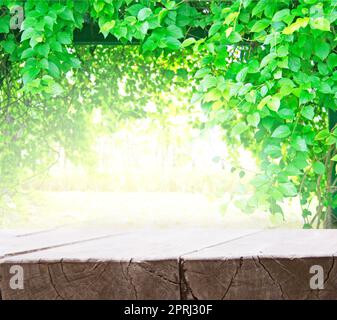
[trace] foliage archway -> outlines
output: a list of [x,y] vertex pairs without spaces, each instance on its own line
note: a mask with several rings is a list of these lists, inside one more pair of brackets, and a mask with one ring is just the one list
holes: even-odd
[[[3,13],[0,19],[2,58],[2,103],[1,114],[7,130],[12,130],[11,139],[19,132],[18,122],[12,120],[12,113],[23,112],[22,104],[14,103],[15,107],[10,107],[9,92],[15,90],[14,98],[28,104],[28,112],[33,112],[26,100],[27,95],[39,99],[61,95],[65,88],[64,75],[71,70],[83,67],[82,57],[87,54],[72,45],[74,31],[81,28],[88,17],[98,24],[101,32],[105,36],[112,35],[125,45],[138,40],[143,57],[152,57],[157,61],[162,57],[186,61],[192,55],[198,60],[186,69],[196,90],[191,102],[200,101],[212,124],[221,124],[227,131],[227,139],[234,152],[239,145],[243,145],[254,153],[259,160],[261,171],[252,182],[256,189],[255,194],[244,204],[247,210],[266,207],[273,213],[282,212],[280,204],[285,198],[299,196],[306,227],[319,226],[324,222],[330,226],[334,217],[333,210],[337,205],[335,169],[337,134],[334,127],[328,128],[328,112],[336,110],[336,91],[337,71],[336,36],[337,0],[297,0],[167,1],[128,0],[60,1],[29,1],[19,2],[2,0]],[[20,32],[11,29],[11,10],[18,5],[24,7],[24,20]],[[192,28],[202,28],[208,35],[199,39],[191,36]],[[40,130],[36,124],[32,124],[30,130]],[[178,70],[173,64],[171,71],[177,74]],[[11,142],[2,142],[3,150]],[[314,210],[310,204],[316,200],[317,204]]]

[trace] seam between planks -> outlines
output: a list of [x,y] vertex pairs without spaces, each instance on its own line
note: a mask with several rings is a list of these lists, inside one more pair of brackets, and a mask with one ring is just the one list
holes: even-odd
[[64,224],[66,225],[61,225],[53,228],[45,229],[37,231],[36,231],[25,233],[14,235],[15,238],[27,237],[37,235],[54,231],[61,229],[65,227],[68,227],[72,225]]
[[76,241],[61,243],[63,244],[54,245],[28,250],[21,251],[5,254],[2,256],[0,256],[0,266],[1,264],[1,260],[9,257],[13,257],[18,255],[22,255],[29,254],[35,252],[48,250],[65,246],[70,246],[75,244],[84,243],[92,241],[104,239],[116,236],[127,235],[125,234],[129,234],[132,232],[127,232],[123,233],[120,233],[112,234],[85,239]]
[[[188,299],[187,295],[189,290],[190,291],[192,290],[188,287],[188,283],[187,280],[185,276],[184,263],[184,256],[197,252],[218,246],[247,237],[249,237],[260,233],[265,231],[265,229],[263,229],[254,232],[235,237],[231,239],[211,245],[198,249],[184,253],[178,257],[178,261],[177,267],[178,265],[179,287],[179,294],[180,300],[186,300]],[[198,299],[194,296],[193,297],[194,299]]]
[[183,259],[184,256],[192,254],[200,251],[218,246],[223,245],[230,242],[238,240],[243,238],[252,236],[263,232],[267,230],[268,229],[263,229],[250,233],[249,233],[235,237],[236,238],[229,239],[225,241],[221,242],[194,250],[184,253],[178,257],[180,258],[178,259]]

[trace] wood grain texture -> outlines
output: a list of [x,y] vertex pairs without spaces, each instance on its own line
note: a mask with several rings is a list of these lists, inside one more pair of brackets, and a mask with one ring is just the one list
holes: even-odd
[[[181,266],[184,282],[184,298],[189,299],[337,299],[337,266],[335,262],[337,249],[337,233],[333,230],[272,230],[239,239],[226,244],[220,245],[183,256]],[[313,275],[309,269],[314,265],[319,265],[323,267],[324,273],[324,290],[310,290],[310,279]]]
[[127,233],[126,231],[109,230],[84,228],[85,229],[62,228],[50,230],[25,233],[21,231],[21,232],[0,232],[0,259],[9,256],[11,256],[49,249],[57,247],[61,247],[78,243],[82,243],[97,239],[103,239],[115,236],[120,234]]
[[[147,230],[82,241],[74,243],[69,242],[70,236],[65,236],[63,231],[57,231],[66,245],[54,245],[54,247],[41,246],[41,238],[39,242],[40,249],[28,251],[18,254],[8,254],[0,261],[2,278],[1,290],[3,299],[180,299],[181,295],[180,286],[179,257],[182,255],[258,232],[254,230],[195,229],[193,230],[178,229],[174,230]],[[14,265],[21,265],[24,270],[24,290],[12,290],[9,285],[10,269]],[[22,252],[21,248],[14,247],[15,252]],[[50,243],[47,232],[45,242]]]
[[[62,229],[20,237],[12,234],[0,234],[0,249],[6,243],[6,250],[1,249],[3,257],[0,261],[0,289],[2,299],[337,299],[337,230],[241,230],[207,229],[143,230],[120,234],[109,231],[100,231],[66,230]],[[24,270],[24,290],[12,290],[9,285],[10,269],[12,265],[21,265]],[[324,290],[311,290],[309,283],[312,276],[309,269],[314,265],[321,265],[324,271]],[[18,242],[18,238],[25,238],[24,242]]]

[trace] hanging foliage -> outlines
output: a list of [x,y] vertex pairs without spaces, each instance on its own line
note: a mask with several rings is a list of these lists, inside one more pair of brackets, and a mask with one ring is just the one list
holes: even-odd
[[[242,203],[247,211],[266,207],[273,213],[283,213],[280,205],[285,198],[299,196],[306,227],[319,226],[324,220],[328,225],[334,216],[331,212],[337,205],[335,170],[337,134],[336,127],[328,128],[328,112],[336,110],[337,69],[336,32],[337,0],[295,0],[169,1],[126,0],[62,1],[30,1],[18,2],[1,0],[3,10],[0,19],[0,29],[2,54],[1,67],[1,96],[6,97],[5,90],[16,90],[15,99],[25,99],[26,95],[50,96],[69,95],[64,75],[73,70],[88,67],[83,58],[87,53],[73,45],[73,34],[89,21],[97,23],[104,37],[112,36],[123,44],[140,43],[140,51],[144,56],[167,61],[165,68],[171,71],[172,77],[162,77],[156,78],[171,80],[184,65],[183,72],[196,87],[191,103],[199,101],[208,115],[210,124],[220,125],[227,130],[227,141],[235,151],[241,145],[253,152],[260,164],[260,171],[252,181],[256,191],[250,199]],[[12,28],[16,5],[23,7],[24,16],[20,31]],[[11,123],[6,112],[7,108],[1,107],[1,114],[7,123]],[[206,35],[198,38],[192,31],[198,29],[202,30]],[[116,94],[113,83],[107,82],[106,86],[111,88],[111,95]],[[18,122],[14,123],[9,126],[16,133]],[[7,72],[11,73],[10,83],[5,81]],[[98,54],[104,55],[111,54],[102,49]],[[311,205],[312,201],[317,201],[314,211]],[[46,110],[47,114],[53,107],[49,104]],[[123,59],[116,58],[116,66]],[[81,92],[81,84],[74,91]],[[7,107],[11,102],[2,101]],[[154,62],[152,71],[158,66]],[[23,112],[21,107],[16,112]]]

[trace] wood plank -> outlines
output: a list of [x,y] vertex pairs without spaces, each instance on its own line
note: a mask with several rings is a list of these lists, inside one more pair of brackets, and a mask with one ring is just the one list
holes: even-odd
[[[337,299],[337,266],[335,262],[337,249],[337,230],[288,230],[250,231],[214,229],[177,230],[147,230],[78,242],[46,248],[35,246],[36,250],[16,255],[8,255],[0,261],[1,282],[0,287],[2,299]],[[22,266],[24,270],[24,290],[13,290],[9,288],[10,269],[14,264]],[[313,275],[309,269],[314,265],[320,265],[324,272],[324,290],[314,290],[310,288],[310,280]],[[71,233],[75,240],[83,233],[78,230]],[[32,236],[41,241],[43,237],[48,238],[48,233]],[[12,242],[13,236],[8,234],[1,237]],[[59,231],[58,235],[64,239],[70,239]],[[50,241],[58,237],[54,235]]]
[[0,232],[0,259],[3,258],[8,251],[9,243],[10,245],[11,241],[15,241],[15,235],[14,235],[10,233],[4,232]]
[[[2,278],[1,289],[3,299],[180,299],[180,291],[179,256],[229,241],[257,232],[256,230],[192,229],[178,229],[176,230],[146,230],[123,235],[37,251],[15,256],[8,256],[0,261]],[[24,290],[13,290],[9,288],[10,268],[13,264],[22,266],[24,270]]]
[[[182,277],[182,296],[186,299],[337,299],[337,263],[335,263],[337,248],[337,230],[270,230],[196,252],[182,257],[181,269]],[[310,285],[310,279],[314,276],[310,272],[310,268],[315,265],[320,265],[324,271],[324,290],[311,290]]]
[[[254,234],[263,231],[259,230],[232,230],[207,228],[203,229],[162,229],[136,230],[119,234],[117,238],[112,231],[113,237],[109,237],[109,232],[101,235],[102,239],[92,239],[85,243],[73,243],[66,247],[62,245],[55,248],[48,248],[42,252],[35,250],[26,254],[10,254],[13,258],[7,256],[6,261],[23,261],[25,262],[38,260],[43,261],[59,261],[60,259],[72,261],[82,261],[86,260],[107,261],[113,260],[122,261],[129,261],[131,258],[138,261],[147,260],[176,259],[180,256],[191,252],[237,239],[247,235]],[[61,243],[69,243],[70,239],[74,240],[80,237],[87,233],[80,229],[70,230],[55,231],[51,240],[50,234],[35,236],[34,240],[39,241],[43,238],[45,239],[44,243],[55,243],[54,240],[63,237]],[[92,230],[92,235],[100,235],[99,230]],[[22,251],[22,245],[14,251]],[[67,233],[68,238],[64,236]],[[35,247],[39,247],[36,243]]]
[[0,232],[0,259],[5,257],[37,251],[55,247],[64,246],[91,240],[104,238],[127,232],[128,231],[123,231],[98,228],[85,228],[77,229],[67,227],[63,228],[60,228],[29,233],[5,232]]

